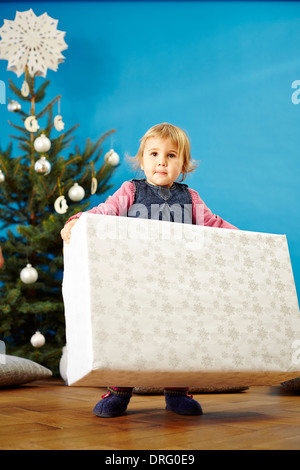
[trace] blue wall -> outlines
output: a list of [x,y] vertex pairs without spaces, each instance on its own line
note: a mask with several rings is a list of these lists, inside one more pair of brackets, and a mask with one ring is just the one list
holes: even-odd
[[[116,2],[18,2],[0,3],[1,19],[14,19],[16,10],[23,11],[32,8],[37,15],[47,12],[52,17],[59,20],[58,29],[66,31],[65,39],[69,47],[64,53],[66,59],[56,72],[49,71],[46,77],[52,81],[47,100],[62,93],[61,112],[67,128],[79,122],[80,126],[76,133],[76,143],[83,145],[87,137],[95,139],[108,129],[117,128],[117,133],[106,144],[107,151],[112,145],[121,157],[121,166],[114,178],[115,190],[125,180],[136,176],[124,159],[124,154],[136,154],[139,139],[151,125],[164,121],[171,122],[185,129],[190,137],[193,157],[200,163],[196,173],[188,177],[187,184],[196,190],[213,211],[243,230],[287,234],[297,288],[300,284],[299,164],[300,122],[300,105],[292,104],[292,82],[300,78],[300,2]],[[0,105],[1,144],[5,146],[12,131],[5,121],[13,118],[4,105]],[[14,73],[6,71],[7,61],[0,60],[0,79],[7,83],[10,77],[21,86],[24,76],[18,79]]]

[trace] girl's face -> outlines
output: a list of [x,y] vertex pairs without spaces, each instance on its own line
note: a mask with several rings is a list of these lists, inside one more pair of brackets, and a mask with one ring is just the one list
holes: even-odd
[[179,155],[177,146],[169,139],[164,139],[151,137],[146,140],[143,156],[141,163],[141,167],[145,174],[147,182],[155,186],[160,186],[171,187],[174,181],[178,178],[182,171],[182,161]]

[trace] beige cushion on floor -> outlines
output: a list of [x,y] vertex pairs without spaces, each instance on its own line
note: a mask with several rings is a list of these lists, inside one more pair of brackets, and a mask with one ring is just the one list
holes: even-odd
[[10,355],[0,354],[0,387],[5,387],[18,385],[28,383],[37,380],[46,379],[52,376],[52,371],[39,364],[27,359]]
[[300,392],[300,377],[284,382],[281,384],[284,389],[290,391],[295,391]]

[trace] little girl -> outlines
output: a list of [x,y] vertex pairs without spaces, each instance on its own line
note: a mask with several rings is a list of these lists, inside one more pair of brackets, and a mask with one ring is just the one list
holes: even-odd
[[[129,217],[153,218],[157,219],[223,228],[235,229],[237,228],[212,213],[200,198],[197,192],[176,181],[181,176],[182,182],[188,173],[194,171],[196,167],[191,158],[189,139],[183,130],[166,122],[150,128],[143,137],[137,154],[134,160],[137,166],[143,170],[146,179],[135,179],[124,182],[120,188],[108,201],[86,212],[95,214],[116,215],[125,215]],[[112,417],[119,416],[125,412],[134,388],[109,386],[107,392],[95,406],[93,412],[100,417]],[[188,395],[188,388],[165,388],[164,392],[166,404],[166,409],[179,414],[196,415],[202,414],[202,408],[198,402]],[[82,213],[78,213],[69,219],[61,231],[62,239],[69,244],[72,228]]]

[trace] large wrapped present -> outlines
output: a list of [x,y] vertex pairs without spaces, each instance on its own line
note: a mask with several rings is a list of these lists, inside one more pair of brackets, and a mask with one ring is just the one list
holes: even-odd
[[193,387],[273,385],[300,376],[300,316],[286,236],[207,227],[135,218],[83,214],[73,229],[70,244],[64,244],[64,268],[63,293],[65,308],[68,360],[67,365],[67,384],[77,386],[187,386]]

